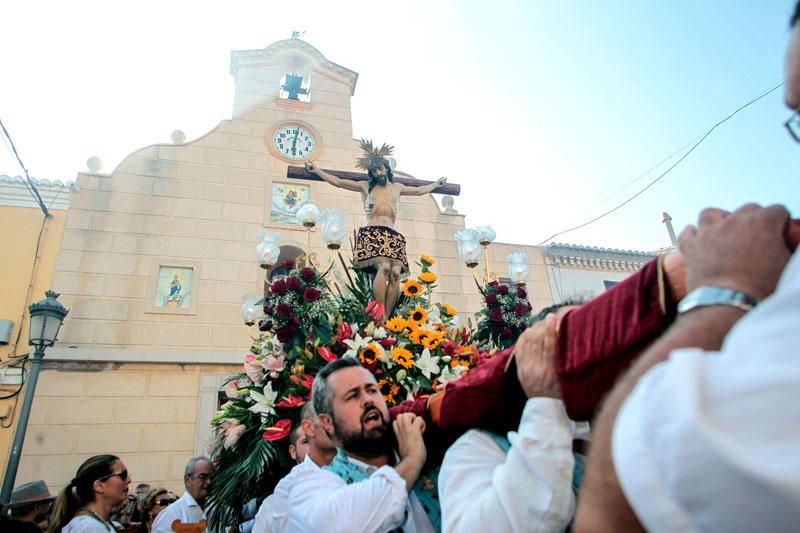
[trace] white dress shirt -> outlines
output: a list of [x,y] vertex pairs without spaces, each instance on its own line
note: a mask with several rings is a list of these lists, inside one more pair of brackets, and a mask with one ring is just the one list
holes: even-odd
[[470,430],[459,438],[447,451],[439,474],[439,494],[442,510],[442,531],[446,533],[488,531],[498,532],[543,531],[549,532],[564,531],[574,516],[575,498],[572,488],[574,461],[572,446],[576,425],[569,420],[562,402],[552,398],[532,398],[527,401],[521,419],[518,432],[509,432],[508,436],[511,446],[507,454],[490,435],[482,431]]
[[319,466],[312,460],[310,454],[307,454],[303,462],[297,465],[283,478],[277,484],[272,494],[263,501],[256,515],[252,533],[284,533],[287,527],[288,519],[288,504],[289,490],[298,475],[307,470],[319,470]]
[[181,520],[184,524],[189,523],[197,523],[207,518],[205,512],[187,491],[178,500],[171,504],[159,513],[153,523],[152,529],[152,533],[172,533],[172,523],[176,520]]
[[347,459],[369,473],[369,479],[357,483],[349,484],[332,472],[322,469],[306,469],[298,473],[289,488],[288,507],[288,533],[331,532],[354,533],[386,533],[402,526],[404,533],[435,533],[434,528],[416,496],[407,492],[405,480],[390,466],[376,468],[351,458]]
[[622,490],[643,525],[652,532],[739,531],[797,531],[800,523],[800,311],[800,253],[795,253],[784,271],[775,293],[742,318],[729,332],[719,352],[704,352],[698,349],[673,350],[668,360],[658,365],[643,376],[621,409],[614,428],[612,454]]

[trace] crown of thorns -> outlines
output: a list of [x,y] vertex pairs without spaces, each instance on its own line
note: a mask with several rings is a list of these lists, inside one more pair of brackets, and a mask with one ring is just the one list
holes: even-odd
[[362,155],[356,159],[356,167],[366,170],[382,167],[388,164],[387,157],[392,155],[394,147],[385,143],[378,147],[374,146],[371,140],[360,139],[360,147],[362,151]]

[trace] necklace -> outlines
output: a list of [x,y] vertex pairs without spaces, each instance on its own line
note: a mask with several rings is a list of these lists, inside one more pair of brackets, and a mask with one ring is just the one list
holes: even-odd
[[94,511],[86,507],[82,508],[89,513],[95,518],[101,522],[104,526],[108,527],[111,531],[115,531],[114,527],[100,515]]

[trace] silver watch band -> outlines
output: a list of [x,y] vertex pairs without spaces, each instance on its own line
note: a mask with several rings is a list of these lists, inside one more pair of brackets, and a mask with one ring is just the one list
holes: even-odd
[[695,289],[685,296],[679,303],[677,308],[678,314],[683,314],[696,308],[701,307],[723,305],[735,307],[745,312],[750,311],[758,302],[755,298],[745,293],[728,288],[707,285],[699,287]]

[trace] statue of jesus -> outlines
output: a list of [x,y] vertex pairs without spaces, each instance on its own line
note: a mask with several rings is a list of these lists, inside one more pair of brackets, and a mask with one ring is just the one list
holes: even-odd
[[367,170],[369,178],[367,182],[340,178],[322,170],[312,163],[305,163],[306,170],[315,174],[325,181],[337,187],[361,193],[368,224],[359,229],[354,254],[354,268],[374,271],[373,294],[376,300],[384,306],[384,319],[388,319],[399,296],[400,276],[409,272],[405,239],[403,235],[394,229],[400,195],[420,196],[430,193],[445,183],[447,178],[441,178],[435,182],[422,186],[407,186],[393,181],[393,172],[386,157],[392,154],[393,147],[385,144],[376,149],[370,141],[361,140],[361,148],[364,153],[357,161],[357,167]]

